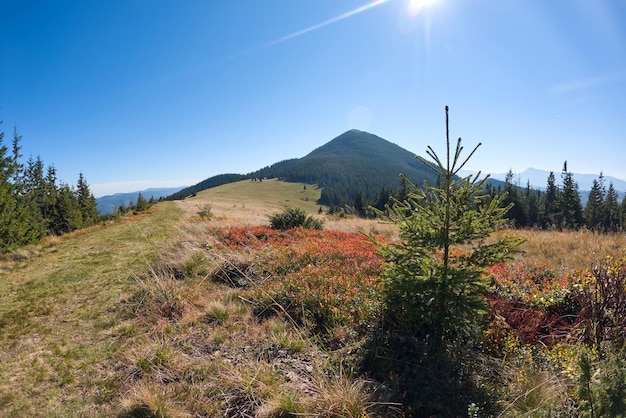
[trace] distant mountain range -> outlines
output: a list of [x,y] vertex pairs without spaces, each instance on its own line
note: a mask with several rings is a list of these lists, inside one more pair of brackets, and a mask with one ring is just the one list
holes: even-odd
[[[322,188],[322,194],[318,203],[331,206],[337,206],[353,202],[358,192],[365,202],[371,202],[382,190],[391,191],[398,189],[400,185],[400,173],[404,174],[415,184],[422,185],[424,180],[433,185],[436,181],[436,175],[428,166],[416,158],[416,154],[373,134],[357,130],[349,130],[303,157],[281,161],[246,175],[226,174],[209,178],[193,186],[183,189],[168,198],[173,199],[181,199],[205,189],[233,181],[251,178],[277,178],[290,182],[298,182],[316,184]],[[504,184],[499,181],[493,180],[497,184]]]
[[125,193],[117,193],[112,195],[108,195],[96,198],[96,205],[98,210],[101,215],[110,214],[115,212],[122,205],[127,207],[131,202],[136,203],[137,199],[140,193],[147,201],[153,198],[158,200],[160,198],[169,196],[183,188],[181,187],[174,188],[150,188],[145,190]]

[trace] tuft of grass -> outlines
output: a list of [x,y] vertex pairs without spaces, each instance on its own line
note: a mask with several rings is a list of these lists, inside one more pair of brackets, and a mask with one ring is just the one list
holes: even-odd
[[295,332],[293,329],[293,324],[288,324],[283,321],[276,321],[275,323],[271,328],[271,341],[280,348],[284,349],[292,353],[300,353],[304,352],[307,346],[306,342],[303,337],[301,332]]
[[118,416],[121,418],[181,418],[193,416],[180,407],[180,402],[176,400],[174,394],[162,388],[145,385],[138,385],[128,397],[122,400],[122,413]]
[[212,209],[212,205],[209,203],[205,203],[197,207],[199,208],[198,209],[197,214],[202,220],[210,220],[213,216]]
[[504,407],[500,416],[542,416],[548,411],[556,411],[562,408],[568,396],[568,385],[565,379],[551,370],[543,370],[531,361],[527,361],[514,367],[508,366],[504,367],[505,381],[507,382],[505,398],[500,402]]
[[302,402],[296,394],[281,392],[262,405],[255,415],[259,418],[288,418],[302,416],[306,416],[306,410]]
[[399,411],[395,408],[399,405],[388,404],[375,399],[374,383],[368,380],[360,378],[352,380],[340,371],[334,375],[317,375],[312,388],[312,395],[307,402],[307,410],[311,415],[323,417],[336,417],[361,418],[399,415]]
[[204,317],[205,321],[212,324],[222,324],[229,318],[230,314],[228,309],[222,302],[214,301],[209,304],[206,308],[206,313]]

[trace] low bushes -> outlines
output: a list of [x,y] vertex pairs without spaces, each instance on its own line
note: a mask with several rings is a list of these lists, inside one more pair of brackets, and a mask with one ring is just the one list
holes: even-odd
[[307,216],[305,210],[294,208],[286,208],[283,212],[269,216],[270,224],[272,229],[283,230],[299,227],[302,227],[308,229],[322,229],[324,222],[311,216]]

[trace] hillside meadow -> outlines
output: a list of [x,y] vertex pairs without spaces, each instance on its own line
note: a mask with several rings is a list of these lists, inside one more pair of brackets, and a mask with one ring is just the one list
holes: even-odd
[[[384,243],[397,241],[396,227],[378,221],[318,215],[320,190],[310,185],[265,180],[259,183],[247,180],[210,189],[182,201],[159,203],[147,213],[53,238],[6,255],[0,263],[0,416],[92,417],[297,416],[344,417],[417,415],[402,403],[392,372],[384,382],[367,374],[361,366],[379,313],[383,260],[368,234]],[[586,232],[528,231],[503,230],[495,232],[527,239],[516,259],[488,270],[492,283],[489,299],[491,309],[482,346],[475,356],[483,364],[483,373],[472,377],[483,389],[463,405],[481,416],[588,416],[589,404],[596,404],[595,416],[601,416],[602,399],[612,388],[602,370],[615,370],[589,340],[594,338],[580,309],[588,295],[576,292],[600,277],[625,278],[619,260],[625,255],[626,238],[623,234],[599,235]],[[323,231],[269,229],[267,215],[296,206],[325,221]],[[585,381],[580,358],[590,360],[589,371],[598,379]],[[598,320],[608,335],[614,329]]]

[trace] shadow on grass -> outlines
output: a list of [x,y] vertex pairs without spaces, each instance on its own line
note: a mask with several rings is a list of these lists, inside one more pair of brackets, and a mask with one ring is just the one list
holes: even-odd
[[483,412],[489,412],[485,406],[489,404],[487,393],[476,385],[474,372],[477,366],[477,360],[469,347],[458,344],[449,343],[440,349],[433,350],[432,341],[427,330],[408,332],[390,321],[382,321],[373,332],[366,346],[361,366],[362,372],[386,387],[393,394],[391,401],[401,404],[405,416],[412,417],[453,416],[468,416],[468,407],[472,404],[480,405]]

